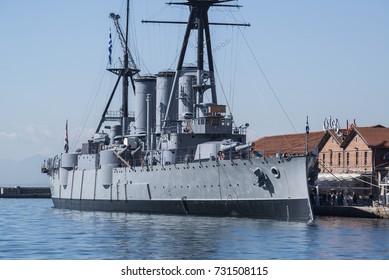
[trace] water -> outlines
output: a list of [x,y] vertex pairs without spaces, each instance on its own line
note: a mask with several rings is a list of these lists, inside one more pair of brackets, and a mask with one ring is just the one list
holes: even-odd
[[314,227],[302,222],[288,222],[242,218],[226,218],[158,215],[72,211],[52,208],[51,199],[0,199],[0,260],[45,260],[56,259],[65,260],[69,259],[76,260],[84,259],[97,260],[121,259],[140,260],[182,259],[201,260],[223,259],[260,260],[264,259],[285,260],[332,260],[336,259],[349,260],[389,260],[389,220],[353,218],[317,217]]

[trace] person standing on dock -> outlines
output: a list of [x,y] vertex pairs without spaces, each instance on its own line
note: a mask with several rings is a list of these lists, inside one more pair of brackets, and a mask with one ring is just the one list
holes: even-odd
[[358,202],[358,196],[354,191],[353,193],[353,206],[356,206]]

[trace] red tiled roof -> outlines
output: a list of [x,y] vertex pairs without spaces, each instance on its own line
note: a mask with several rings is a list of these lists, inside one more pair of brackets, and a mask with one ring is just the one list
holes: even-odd
[[373,147],[389,148],[389,128],[381,127],[355,127],[354,129],[364,140],[368,146]]
[[[306,136],[304,132],[299,134],[293,134],[270,136],[264,137],[259,139],[255,141],[254,150],[261,152],[265,156],[273,156],[277,153],[301,154],[305,154]],[[311,151],[315,150],[324,137],[325,133],[323,130],[319,132],[310,132],[308,136],[308,150]]]
[[[323,131],[309,133],[308,142],[308,150],[313,151],[317,148],[320,150],[325,143],[326,139],[331,135],[341,144],[345,146],[353,139],[356,132],[364,140],[369,147],[376,148],[389,148],[389,129],[379,125],[378,126],[366,127],[353,127],[347,131],[346,130],[342,130],[345,139],[343,140],[337,134],[333,132],[329,134]],[[255,141],[254,149],[260,152],[265,156],[273,156],[278,153],[301,154],[305,154],[306,135],[304,132],[299,134],[292,134],[269,136],[261,138]]]

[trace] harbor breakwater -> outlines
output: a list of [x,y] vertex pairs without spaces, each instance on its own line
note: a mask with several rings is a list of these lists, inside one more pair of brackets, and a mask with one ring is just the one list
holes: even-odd
[[0,187],[0,198],[51,198],[51,192],[49,187],[26,187],[16,186],[14,187]]

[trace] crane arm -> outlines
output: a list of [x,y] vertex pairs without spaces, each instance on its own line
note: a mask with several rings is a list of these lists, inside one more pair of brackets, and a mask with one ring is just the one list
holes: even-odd
[[[116,14],[112,13],[111,12],[110,17],[113,20],[122,48],[125,54],[127,50],[128,57],[128,62],[130,66],[130,68],[134,69],[138,69],[136,65],[135,61],[129,49],[127,48],[126,40],[122,31],[122,29],[119,22],[120,16]],[[134,75],[137,79],[139,76],[139,71],[135,71]]]

